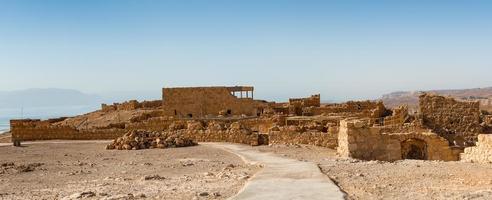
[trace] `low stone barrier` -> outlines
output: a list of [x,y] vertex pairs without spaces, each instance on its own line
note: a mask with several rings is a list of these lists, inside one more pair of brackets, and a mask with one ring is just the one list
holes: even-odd
[[302,144],[319,146],[334,149],[337,147],[337,135],[335,134],[320,132],[315,131],[301,132],[277,131],[272,131],[268,133],[270,144],[290,144],[288,145],[297,144]]

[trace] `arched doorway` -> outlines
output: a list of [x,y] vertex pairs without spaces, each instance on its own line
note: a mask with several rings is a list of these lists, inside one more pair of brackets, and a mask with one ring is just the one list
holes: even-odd
[[401,143],[401,149],[402,159],[427,160],[428,159],[427,150],[427,144],[425,141],[418,139],[409,139],[402,142]]

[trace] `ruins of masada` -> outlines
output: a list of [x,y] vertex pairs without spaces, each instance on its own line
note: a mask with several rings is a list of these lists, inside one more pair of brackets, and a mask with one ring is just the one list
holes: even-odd
[[420,96],[419,111],[411,113],[405,105],[390,110],[380,101],[351,101],[343,103],[321,104],[319,93],[305,98],[292,98],[285,102],[274,102],[254,99],[254,88],[250,86],[235,86],[233,87],[183,87],[162,89],[162,100],[147,101],[139,102],[135,100],[111,105],[102,104],[100,110],[78,116],[45,120],[31,119],[10,120],[13,145],[17,146],[26,141],[61,139],[66,140],[90,140],[115,139],[132,130],[166,131],[191,138],[198,142],[223,142],[247,144],[252,146],[277,144],[298,145],[313,145],[337,150],[338,156],[366,160],[392,161],[406,159],[453,161],[464,160],[476,162],[492,162],[490,139],[486,134],[490,133],[491,117],[487,112],[481,112],[478,102],[459,100],[425,93]]

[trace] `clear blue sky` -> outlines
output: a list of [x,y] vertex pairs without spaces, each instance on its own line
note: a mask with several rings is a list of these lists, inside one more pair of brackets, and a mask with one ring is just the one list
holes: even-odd
[[153,91],[158,97],[163,86],[229,85],[255,85],[256,97],[272,100],[283,100],[288,97],[304,96],[320,92],[324,100],[334,100],[376,98],[384,93],[399,90],[412,90],[481,87],[492,86],[492,1],[438,1],[353,1],[349,0],[331,1],[295,1],[255,0],[235,1],[186,1],[106,0],[54,1],[50,0],[14,1],[0,1],[0,90],[14,90],[28,88],[73,88],[84,92],[102,94],[114,91]]

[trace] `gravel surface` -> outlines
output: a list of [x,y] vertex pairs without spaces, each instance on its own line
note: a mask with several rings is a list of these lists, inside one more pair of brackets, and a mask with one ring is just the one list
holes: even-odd
[[107,143],[48,143],[26,144],[21,147],[4,146],[0,148],[0,199],[139,199],[143,198],[150,199],[226,199],[239,191],[245,183],[261,167],[244,164],[242,160],[235,155],[219,149],[203,146],[163,149],[153,149],[133,151],[110,151],[104,149]]

